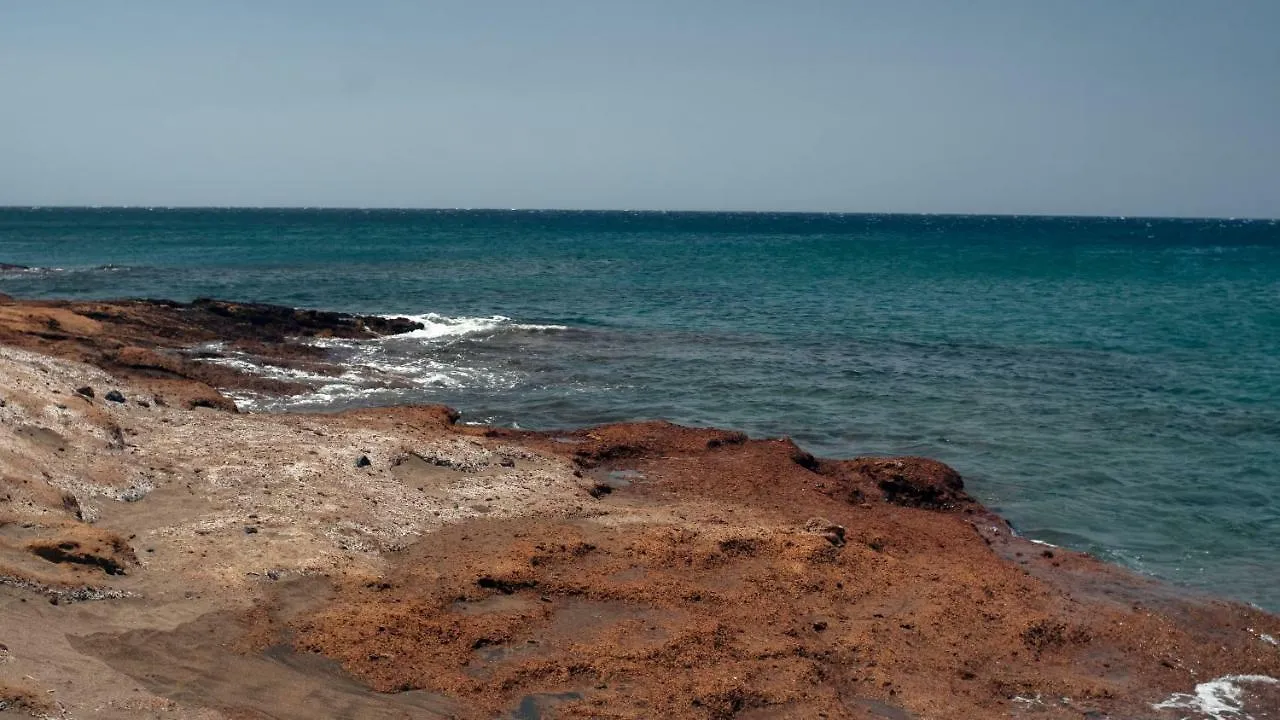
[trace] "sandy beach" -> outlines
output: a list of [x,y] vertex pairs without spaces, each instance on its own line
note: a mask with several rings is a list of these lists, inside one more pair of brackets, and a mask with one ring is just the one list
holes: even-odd
[[1071,551],[1027,541],[968,495],[956,471],[927,458],[817,459],[786,438],[752,439],[731,430],[687,428],[656,421],[543,433],[459,423],[457,412],[438,406],[375,408],[331,414],[242,414],[226,392],[296,392],[290,384],[210,362],[222,348],[317,372],[338,372],[308,337],[364,337],[412,330],[412,322],[224,302],[24,302],[0,296],[0,713],[65,718],[1076,718],[1280,718],[1280,618],[1245,605],[1199,596]]

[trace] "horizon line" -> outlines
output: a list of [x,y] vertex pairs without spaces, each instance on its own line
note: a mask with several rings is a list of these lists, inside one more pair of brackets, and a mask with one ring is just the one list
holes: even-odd
[[1067,213],[874,211],[697,209],[607,208],[534,208],[392,206],[293,205],[77,205],[6,204],[0,206],[0,211],[19,210],[146,210],[154,211],[221,210],[353,211],[374,212],[483,212],[676,214],[799,215],[858,216],[887,216],[977,218],[1101,219],[1118,220],[1186,220],[1248,222],[1278,222],[1280,217],[1255,216],[1146,215]]

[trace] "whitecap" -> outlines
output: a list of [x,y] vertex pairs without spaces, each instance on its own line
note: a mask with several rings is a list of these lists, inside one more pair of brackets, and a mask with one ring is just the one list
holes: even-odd
[[405,318],[423,325],[422,329],[411,331],[393,336],[398,339],[411,338],[427,339],[431,340],[489,333],[505,329],[528,331],[560,331],[567,330],[568,326],[545,324],[513,323],[510,317],[499,315],[480,317],[459,316],[455,317],[432,313],[417,315],[388,315],[382,316],[390,319]]
[[1166,700],[1151,706],[1157,710],[1188,710],[1202,714],[1206,719],[1219,720],[1253,720],[1253,716],[1247,714],[1247,709],[1244,702],[1242,684],[1280,684],[1280,680],[1268,676],[1258,675],[1228,675],[1206,682],[1197,684],[1193,693],[1175,693]]
[[422,324],[424,328],[396,335],[397,338],[413,338],[432,339],[463,336],[488,332],[510,322],[511,318],[499,315],[484,317],[453,317],[432,313],[418,315],[396,316],[384,316],[390,318],[402,317]]
[[568,326],[516,323],[506,316],[468,317],[429,313],[419,315],[387,315],[383,317],[411,319],[424,325],[421,329],[399,334],[366,339],[315,338],[306,341],[311,345],[333,351],[331,359],[344,369],[336,376],[270,364],[238,351],[227,351],[224,344],[211,344],[195,349],[204,352],[218,352],[221,356],[200,358],[205,362],[226,366],[258,376],[301,383],[309,387],[304,393],[275,399],[242,393],[231,396],[244,409],[312,409],[359,405],[373,405],[430,399],[435,392],[467,389],[510,390],[525,380],[523,373],[500,367],[471,366],[437,357],[437,351],[465,337],[485,337],[508,331],[549,332],[567,330]]
[[1275,646],[1280,647],[1280,640],[1269,634],[1261,632],[1251,627],[1246,630],[1263,642]]
[[244,373],[277,380],[301,382],[326,382],[333,379],[329,376],[299,369],[265,363],[254,362],[247,354],[237,352],[233,355],[201,359],[206,363],[228,367]]

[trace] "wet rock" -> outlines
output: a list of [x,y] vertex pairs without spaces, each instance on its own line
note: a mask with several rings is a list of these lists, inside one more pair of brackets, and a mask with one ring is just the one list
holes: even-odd
[[[282,338],[290,336],[322,336],[359,337],[374,334],[397,334],[423,329],[422,323],[403,318],[385,318],[377,316],[363,316],[337,312],[294,308],[268,304],[231,302],[202,298],[192,302],[189,308],[222,320],[223,330],[230,330],[223,337],[234,337],[245,334]],[[227,322],[237,327],[226,328]],[[213,319],[207,318],[206,323]]]
[[116,403],[125,403],[127,398],[118,390],[111,390],[103,397],[108,401]]
[[95,393],[94,389],[90,386],[83,386],[75,390],[75,393],[83,397],[91,399],[95,397]]

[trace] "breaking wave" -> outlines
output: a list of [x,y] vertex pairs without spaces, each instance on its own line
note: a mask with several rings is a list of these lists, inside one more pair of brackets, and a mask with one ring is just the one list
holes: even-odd
[[432,313],[417,315],[386,315],[390,318],[407,318],[424,325],[420,330],[368,339],[321,338],[307,341],[328,351],[329,360],[343,369],[340,375],[328,375],[275,365],[241,352],[225,352],[215,357],[204,357],[205,362],[227,366],[250,374],[302,384],[309,390],[296,395],[280,397],[247,392],[227,392],[243,411],[310,410],[339,410],[351,407],[433,401],[439,393],[460,390],[505,390],[515,388],[524,380],[524,373],[506,366],[500,357],[475,358],[459,352],[453,345],[463,341],[481,343],[498,336],[517,340],[519,335],[543,335],[570,330],[564,325],[518,323],[505,316],[455,317]]
[[1192,693],[1175,693],[1167,699],[1152,706],[1156,710],[1187,710],[1213,720],[1252,720],[1245,698],[1247,685],[1280,685],[1280,680],[1268,676],[1258,675],[1228,675],[1206,682],[1197,684]]

